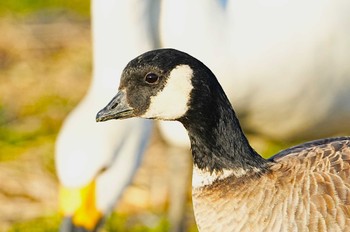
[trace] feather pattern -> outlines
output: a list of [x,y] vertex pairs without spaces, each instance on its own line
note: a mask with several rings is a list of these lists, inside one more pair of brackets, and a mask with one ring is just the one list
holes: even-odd
[[344,231],[350,228],[350,138],[336,138],[327,140],[320,140],[295,147],[281,152],[270,159],[272,163],[266,172],[262,175],[253,172],[241,177],[232,176],[201,188],[193,189],[193,200],[197,223],[201,231]]

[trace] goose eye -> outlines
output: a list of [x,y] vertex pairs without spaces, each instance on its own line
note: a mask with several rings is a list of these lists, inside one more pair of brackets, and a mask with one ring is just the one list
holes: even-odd
[[145,80],[146,82],[150,84],[155,84],[157,81],[158,83],[159,77],[157,74],[153,73],[148,73],[147,75],[146,73]]

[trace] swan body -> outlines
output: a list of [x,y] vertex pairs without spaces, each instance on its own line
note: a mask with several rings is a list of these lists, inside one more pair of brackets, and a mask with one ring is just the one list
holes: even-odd
[[[114,93],[114,82],[118,81],[122,68],[122,64],[143,50],[152,48],[153,44],[150,35],[139,39],[136,35],[142,31],[146,35],[150,33],[146,28],[150,28],[151,22],[138,17],[148,10],[151,1],[135,1],[104,1],[102,5],[97,1],[93,1],[93,39],[94,43],[93,52],[93,77],[91,86],[87,94],[77,107],[73,110],[64,122],[56,142],[55,162],[58,178],[60,182],[59,207],[64,218],[61,228],[61,232],[70,232],[79,229],[87,231],[96,231],[100,225],[104,216],[110,214],[123,191],[130,182],[140,163],[152,130],[152,123],[139,119],[125,123],[115,122],[107,126],[96,125],[93,115]],[[132,41],[134,45],[129,47],[123,45]],[[121,22],[120,17],[125,19]],[[123,36],[119,35],[122,30]],[[116,14],[115,9],[120,13]]]

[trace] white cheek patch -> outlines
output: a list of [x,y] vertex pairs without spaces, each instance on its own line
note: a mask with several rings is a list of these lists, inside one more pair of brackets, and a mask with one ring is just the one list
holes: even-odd
[[162,91],[155,96],[151,97],[150,105],[148,109],[142,117],[149,118],[157,118],[167,120],[173,120],[181,117],[187,112],[188,108],[188,103],[190,98],[190,94],[193,87],[191,80],[193,74],[193,70],[187,65],[179,65],[170,72],[167,82]]

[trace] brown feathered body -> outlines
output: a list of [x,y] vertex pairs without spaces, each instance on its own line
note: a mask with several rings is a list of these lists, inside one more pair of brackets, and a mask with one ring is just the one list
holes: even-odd
[[193,189],[193,204],[199,231],[307,231],[350,231],[350,140],[346,138],[337,138],[304,144],[279,153],[271,159],[272,162],[267,171],[263,173],[250,172],[240,177],[231,176],[221,180],[216,181],[211,185]]

